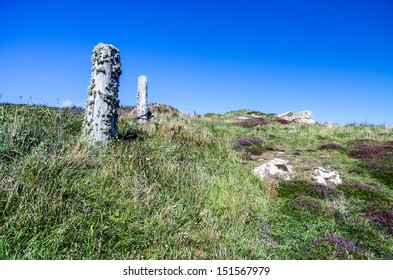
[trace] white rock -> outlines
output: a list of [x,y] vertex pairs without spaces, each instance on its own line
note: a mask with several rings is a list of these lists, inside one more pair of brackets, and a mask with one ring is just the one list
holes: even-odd
[[290,165],[288,165],[288,161],[281,159],[277,158],[275,159],[270,161],[258,167],[253,170],[254,175],[255,175],[262,179],[267,178],[280,178],[286,180],[290,180],[290,178],[289,174],[292,173],[293,167]]
[[236,118],[239,120],[248,120],[249,118],[244,116],[240,116]]
[[291,111],[287,111],[287,112],[277,115],[278,118],[284,118],[293,116],[294,113]]
[[316,123],[313,119],[311,111],[307,110],[304,111],[300,112],[299,112],[293,115],[293,121],[297,123],[311,124],[315,124]]
[[290,111],[277,115],[277,117],[291,122],[306,124],[313,124],[317,123],[313,119],[311,111],[307,110],[306,110],[294,114],[294,113]]
[[334,171],[327,170],[322,167],[319,167],[315,169],[316,176],[313,176],[317,183],[323,185],[327,185],[327,184],[326,180],[336,185],[341,184],[342,184],[342,179],[341,181],[340,176],[337,171],[332,170]]

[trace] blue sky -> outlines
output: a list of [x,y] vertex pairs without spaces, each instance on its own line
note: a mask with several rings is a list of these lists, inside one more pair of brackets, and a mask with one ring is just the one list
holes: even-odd
[[122,64],[119,98],[122,105],[136,105],[137,76],[146,74],[149,78],[149,101],[168,104],[190,113],[195,111],[201,114],[209,112],[223,113],[232,110],[245,108],[270,113],[280,113],[290,110],[295,112],[307,109],[312,111],[315,119],[320,122],[393,124],[393,0],[323,1],[255,0],[143,1],[22,1],[0,0],[0,101],[14,103],[21,102],[40,103],[52,106],[66,104],[68,100],[79,106],[85,106],[91,66],[90,57],[94,46],[100,42],[111,43],[120,49]]

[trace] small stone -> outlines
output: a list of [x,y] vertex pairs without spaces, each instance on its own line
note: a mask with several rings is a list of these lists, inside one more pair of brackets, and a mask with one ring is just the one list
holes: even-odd
[[276,179],[278,178],[286,180],[290,180],[290,178],[289,174],[293,172],[293,168],[292,166],[288,164],[288,161],[281,159],[277,158],[275,159],[270,161],[258,167],[253,170],[254,175],[255,175],[262,179],[267,178]]
[[309,124],[311,125],[316,123],[312,116],[312,112],[308,110],[306,110],[294,114],[294,113],[290,111],[277,115],[277,116],[279,119],[283,119],[292,122],[304,124]]
[[327,182],[325,181],[328,181],[334,184],[335,185],[342,184],[342,179],[341,181],[340,176],[337,171],[332,170],[332,171],[326,169],[322,167],[319,167],[315,169],[316,176],[313,176],[317,183],[323,185],[327,185]]

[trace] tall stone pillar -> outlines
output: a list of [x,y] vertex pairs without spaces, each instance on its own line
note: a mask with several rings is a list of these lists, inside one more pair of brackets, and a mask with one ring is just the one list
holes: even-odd
[[118,97],[119,79],[121,72],[120,53],[118,49],[112,45],[100,43],[93,49],[91,80],[88,89],[88,95],[86,112],[85,116],[84,131],[85,136],[91,141],[106,144],[116,136],[117,129],[117,125],[119,101]]
[[148,107],[147,97],[148,93],[148,80],[147,76],[139,76],[138,79],[138,84],[137,105],[137,115],[138,125],[143,125],[148,123],[151,115],[149,110]]

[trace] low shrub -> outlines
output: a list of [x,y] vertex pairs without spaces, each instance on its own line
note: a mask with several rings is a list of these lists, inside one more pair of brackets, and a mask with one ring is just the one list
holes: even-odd
[[359,248],[346,239],[341,237],[337,236],[330,232],[328,236],[328,240],[332,243],[337,245],[337,246],[345,248],[345,250],[349,251],[350,252],[356,252],[360,250]]
[[298,197],[299,195],[303,195],[308,197],[312,197],[318,199],[323,199],[332,198],[336,196],[335,188],[333,187],[302,181],[282,181],[278,190],[278,196],[284,198],[288,198],[292,199]]
[[277,122],[281,124],[287,125],[285,124],[290,124],[290,121],[283,119],[279,118],[275,120]]
[[374,146],[358,145],[360,146],[356,146],[348,153],[349,157],[359,159],[374,158],[378,157],[382,155],[384,151],[384,148],[381,146]]
[[381,145],[360,145],[354,146],[348,154],[349,157],[361,160],[360,161],[360,165],[366,168],[370,172],[372,176],[378,179],[387,185],[393,187],[393,141],[389,141]]
[[259,125],[264,125],[270,123],[270,121],[268,120],[257,118],[253,118],[255,119],[248,119],[244,120],[234,123],[235,125],[243,127],[253,127]]
[[324,150],[345,150],[346,148],[340,144],[332,142],[327,142],[320,145],[319,149]]
[[393,235],[393,205],[390,209],[386,210],[378,210],[367,212],[363,215],[363,216],[371,219],[374,226],[376,226],[381,229],[386,230],[392,235]]
[[393,201],[391,197],[386,193],[376,187],[364,184],[354,183],[346,183],[345,185],[341,185],[337,186],[337,190],[341,191],[345,196],[363,200],[364,202],[369,203],[376,201],[380,202],[381,203],[389,203]]
[[234,139],[233,144],[235,150],[245,151],[246,152],[254,155],[258,155],[262,153],[264,149],[263,146],[264,142],[261,138],[257,137],[240,137],[242,138],[238,138]]

